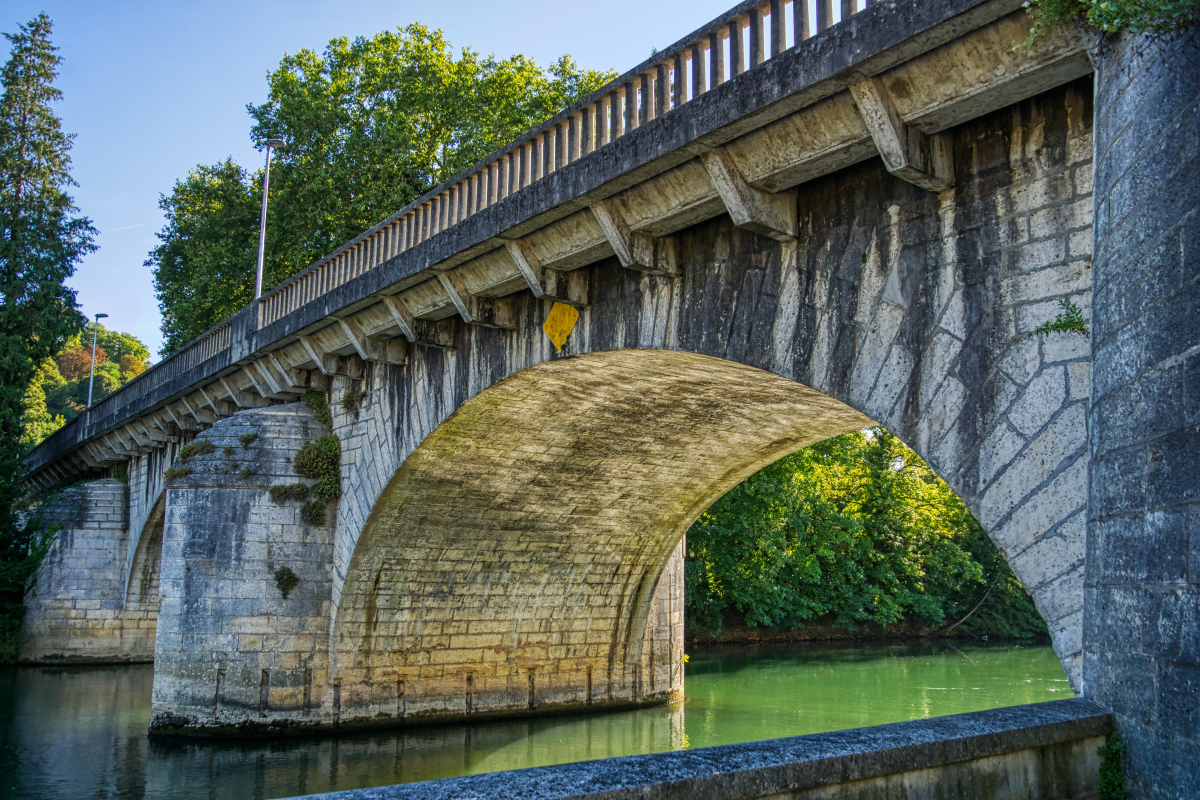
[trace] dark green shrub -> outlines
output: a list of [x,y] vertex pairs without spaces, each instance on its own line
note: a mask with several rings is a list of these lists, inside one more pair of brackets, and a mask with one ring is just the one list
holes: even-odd
[[349,413],[354,413],[356,419],[358,418],[359,410],[362,400],[365,396],[365,392],[361,390],[352,389],[345,392],[342,397],[341,405],[344,412]]
[[317,390],[309,390],[305,392],[304,403],[314,412],[316,419],[328,428],[332,430],[333,425],[331,412],[328,405],[328,401],[325,393]]
[[234,455],[234,448],[230,446],[224,446],[223,451],[224,455],[229,456]]
[[307,524],[318,525],[324,524],[326,507],[324,503],[319,499],[315,499],[307,502],[302,506],[300,513],[301,520]]
[[315,484],[311,488],[312,495],[325,502],[334,502],[340,498],[340,443],[336,436],[329,435],[305,444],[297,454],[293,463],[295,474],[315,480]]
[[1082,22],[1107,34],[1128,33],[1168,33],[1200,22],[1200,0],[1037,0],[1031,11],[1035,25],[1024,46],[1028,46],[1040,39],[1051,29],[1069,23]]
[[287,485],[275,485],[270,487],[269,492],[271,497],[274,502],[279,503],[288,500],[305,500],[308,498],[309,490],[308,486],[302,483],[298,483]]
[[293,589],[299,584],[300,580],[293,570],[285,566],[278,569],[274,572],[274,579],[285,601]]
[[258,437],[258,433],[253,432],[240,435],[238,440],[242,448],[248,448]]
[[239,476],[243,478],[247,478],[253,475],[254,471],[248,466],[242,468],[239,472]]
[[1099,789],[1102,800],[1125,800],[1126,796],[1122,765],[1122,759],[1125,747],[1119,731],[1114,731],[1109,736],[1105,745],[1099,748],[1097,752],[1100,757],[1100,764]]

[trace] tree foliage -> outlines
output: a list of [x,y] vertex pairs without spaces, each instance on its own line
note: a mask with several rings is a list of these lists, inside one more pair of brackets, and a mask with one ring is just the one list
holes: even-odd
[[[265,104],[247,106],[254,123],[251,135],[260,148],[271,137],[287,142],[273,158],[263,286],[274,286],[436,186],[611,79],[612,73],[583,70],[566,55],[544,70],[522,55],[500,60],[465,48],[456,54],[441,32],[415,24],[367,37],[333,39],[321,54],[305,49],[286,56],[268,76],[269,94]],[[164,321],[165,352],[173,351],[252,300],[263,170],[248,170],[228,159],[218,164],[198,166],[159,201],[168,219],[146,264],[155,270],[155,285]]]
[[20,497],[20,459],[25,447],[25,411],[32,406],[38,425],[45,425],[35,392],[29,396],[30,383],[41,366],[61,348],[67,338],[84,322],[76,308],[75,293],[63,284],[82,257],[93,249],[94,229],[88,219],[79,216],[67,188],[73,184],[69,171],[72,137],[64,133],[51,105],[62,96],[53,83],[61,60],[51,42],[52,23],[44,13],[6,37],[12,49],[0,75],[0,271],[0,401],[0,615],[5,637],[11,632],[9,610],[20,607],[34,534],[18,522],[15,506]]
[[727,611],[743,616],[747,625],[791,629],[819,619],[851,630],[867,623],[885,627],[908,619],[937,628],[963,617],[991,590],[984,605],[960,629],[1014,637],[1045,632],[1045,626],[1020,584],[967,508],[919,457],[884,429],[838,436],[782,459],[735,487],[701,516],[688,533],[685,569],[689,628],[719,630]]
[[1081,22],[1107,34],[1116,34],[1125,32],[1161,34],[1200,23],[1200,0],[1037,0],[1032,11],[1035,23],[1028,43],[1036,41],[1052,28],[1070,23]]

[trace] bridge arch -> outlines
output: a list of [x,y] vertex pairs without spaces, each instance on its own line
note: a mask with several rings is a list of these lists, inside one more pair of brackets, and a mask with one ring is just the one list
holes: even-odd
[[682,536],[698,515],[739,481],[783,455],[871,422],[862,413],[800,384],[751,367],[698,354],[660,350],[627,350],[587,354],[532,366],[479,393],[448,418],[409,456],[384,489],[360,537],[339,604],[334,643],[342,713],[446,714],[508,712],[526,707],[650,702],[680,695],[682,688]]

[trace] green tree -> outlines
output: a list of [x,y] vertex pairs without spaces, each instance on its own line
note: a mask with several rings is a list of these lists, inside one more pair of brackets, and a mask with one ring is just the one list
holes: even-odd
[[29,556],[32,532],[18,524],[15,507],[22,493],[20,483],[27,390],[40,365],[57,352],[70,335],[81,328],[84,320],[76,309],[75,293],[63,285],[83,256],[94,249],[95,230],[88,219],[79,216],[67,188],[73,184],[69,171],[72,137],[64,133],[51,105],[62,96],[53,84],[60,61],[51,42],[52,21],[43,13],[13,34],[5,34],[12,48],[0,76],[3,94],[0,98],[0,300],[0,410],[0,633],[12,637],[20,623],[13,610],[21,608],[25,582],[31,570]]
[[[544,70],[522,55],[500,60],[465,48],[456,53],[440,32],[417,24],[367,37],[333,39],[321,54],[306,49],[286,56],[268,77],[269,95],[265,104],[247,106],[254,123],[251,135],[261,147],[269,137],[286,141],[273,163],[264,286],[276,285],[413,200],[610,80],[613,73],[581,69],[566,55]],[[251,301],[263,175],[228,161],[195,169],[159,202],[168,219],[146,264],[154,269],[156,290],[163,316],[164,352],[171,352]]]
[[27,388],[25,400],[21,441],[25,452],[31,449],[64,425],[67,419],[61,414],[52,414],[47,405],[47,390],[53,391],[66,384],[53,360],[48,359],[41,364]]
[[685,567],[688,623],[691,628],[718,630],[728,611],[742,616],[748,625],[790,629],[818,619],[852,630],[864,624],[887,626],[907,619],[938,627],[963,617],[987,595],[987,601],[960,632],[983,630],[1010,637],[1046,631],[1044,625],[1000,554],[960,500],[917,455],[884,429],[838,436],[777,461],[733,489],[701,516],[689,531]]

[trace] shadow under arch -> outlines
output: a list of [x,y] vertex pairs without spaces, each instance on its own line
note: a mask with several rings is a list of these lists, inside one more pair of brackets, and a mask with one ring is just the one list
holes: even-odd
[[662,349],[601,352],[564,358],[528,368],[482,391],[443,422],[401,465],[376,503],[354,550],[335,622],[332,659],[335,708],[340,718],[505,714],[592,705],[631,705],[671,700],[682,692],[682,536],[700,513],[741,480],[788,453],[873,422],[863,414],[818,391],[759,369],[703,355]]
[[136,540],[135,550],[130,559],[125,592],[124,611],[129,612],[149,612],[148,620],[156,620],[159,607],[159,582],[161,575],[161,567],[166,499],[166,493],[162,492],[154,503]]

